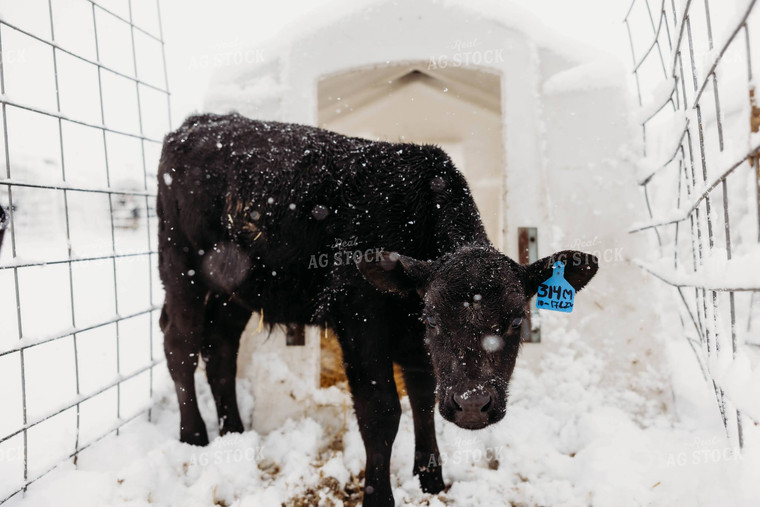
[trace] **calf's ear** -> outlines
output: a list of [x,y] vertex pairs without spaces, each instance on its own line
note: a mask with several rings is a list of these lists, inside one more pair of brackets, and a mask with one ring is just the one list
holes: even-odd
[[428,281],[431,271],[430,262],[422,261],[393,252],[383,251],[368,258],[364,258],[356,264],[360,272],[371,284],[381,291],[406,295],[416,291],[421,295]]
[[527,296],[531,297],[536,294],[539,286],[541,284],[552,276],[554,262],[561,261],[565,263],[564,277],[576,291],[580,291],[594,276],[598,270],[598,259],[595,255],[573,250],[565,250],[541,259],[529,265],[523,265],[523,281]]

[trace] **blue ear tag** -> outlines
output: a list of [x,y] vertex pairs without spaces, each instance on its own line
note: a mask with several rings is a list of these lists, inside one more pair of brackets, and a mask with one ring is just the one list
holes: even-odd
[[564,277],[564,271],[565,263],[561,261],[556,261],[553,266],[553,275],[538,287],[536,306],[539,309],[545,309],[568,313],[572,312],[574,303],[575,290]]

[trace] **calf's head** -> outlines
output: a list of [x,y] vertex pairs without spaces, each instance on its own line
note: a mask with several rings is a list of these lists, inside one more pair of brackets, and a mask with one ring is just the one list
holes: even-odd
[[367,280],[380,290],[410,297],[420,297],[423,303],[422,316],[425,326],[425,342],[436,374],[439,410],[444,418],[465,429],[481,429],[501,419],[505,416],[509,384],[520,346],[520,329],[526,305],[542,283],[551,277],[554,261],[565,261],[565,278],[577,291],[584,287],[598,270],[598,259],[592,255],[576,251],[562,251],[528,265],[521,265],[489,246],[467,246],[433,261],[422,261],[391,252],[383,252],[376,259],[360,262],[358,267]]

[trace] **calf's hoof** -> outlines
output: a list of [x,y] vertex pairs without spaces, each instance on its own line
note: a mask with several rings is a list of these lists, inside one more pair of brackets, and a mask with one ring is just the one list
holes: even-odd
[[385,491],[378,491],[370,485],[365,485],[364,491],[364,495],[362,503],[362,507],[392,507],[396,505],[390,488]]
[[415,466],[413,474],[418,476],[421,488],[423,492],[431,494],[436,494],[442,491],[445,487],[442,476],[442,469],[440,466],[424,467],[419,467]]
[[219,425],[220,429],[220,435],[224,436],[229,433],[243,433],[245,430],[242,421],[239,419],[235,420],[231,419],[226,419],[222,421],[221,420]]
[[208,445],[209,441],[207,433],[204,427],[202,430],[196,431],[187,431],[181,430],[180,439],[181,442],[193,445],[202,447]]

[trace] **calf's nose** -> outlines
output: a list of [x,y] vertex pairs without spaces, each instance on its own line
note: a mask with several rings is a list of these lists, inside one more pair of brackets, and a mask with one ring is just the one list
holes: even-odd
[[475,415],[483,413],[486,413],[491,404],[491,395],[487,393],[466,393],[462,395],[456,394],[452,395],[454,403],[457,410],[462,412],[467,415]]
[[486,392],[466,392],[461,394],[454,393],[451,398],[451,403],[454,409],[454,422],[459,426],[466,429],[479,429],[489,425],[489,412],[492,405],[492,395]]

